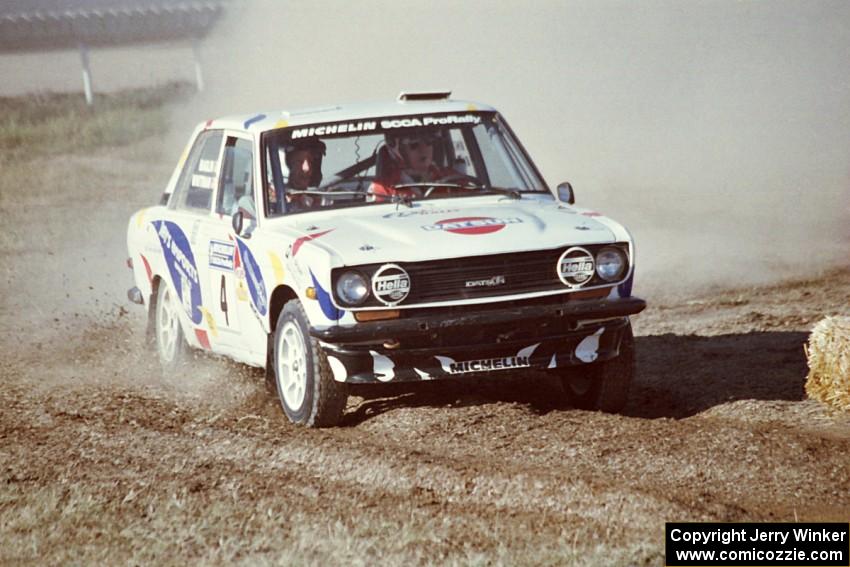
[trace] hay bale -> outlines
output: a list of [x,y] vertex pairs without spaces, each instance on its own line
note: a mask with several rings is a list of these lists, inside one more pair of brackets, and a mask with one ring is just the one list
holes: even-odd
[[809,369],[805,389],[808,396],[838,409],[850,411],[850,317],[827,317],[816,324],[810,335],[806,351]]

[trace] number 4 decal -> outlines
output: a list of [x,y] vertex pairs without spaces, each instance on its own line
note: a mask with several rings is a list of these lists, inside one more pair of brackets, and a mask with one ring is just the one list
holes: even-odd
[[224,314],[225,318],[225,323],[229,328],[228,306],[226,292],[226,280],[224,275],[222,274],[221,278],[220,297],[220,306],[221,310]]

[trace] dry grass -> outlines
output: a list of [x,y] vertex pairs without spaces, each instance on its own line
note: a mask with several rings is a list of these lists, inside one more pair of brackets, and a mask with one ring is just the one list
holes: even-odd
[[[411,507],[406,514],[389,513],[379,509],[352,509],[347,516],[332,511],[323,517],[270,493],[254,499],[207,496],[185,490],[157,490],[152,494],[128,492],[123,499],[109,486],[54,486],[21,490],[0,490],[0,506],[15,510],[16,514],[2,517],[5,545],[0,554],[0,562],[7,563],[36,563],[43,559],[54,564],[182,564],[189,556],[195,564],[278,565],[372,565],[376,563],[392,565],[649,565],[661,563],[661,548],[657,545],[638,544],[612,545],[584,533],[578,538],[567,534],[547,540],[479,517],[450,517]],[[471,534],[464,543],[463,533]]]
[[186,96],[188,88],[181,84],[169,84],[157,88],[129,90],[113,94],[98,95],[93,106],[89,108],[78,94],[43,93],[24,97],[0,97],[0,160],[6,164],[35,156],[74,153],[85,153],[96,148],[122,146],[133,143],[150,136],[165,133],[168,127],[166,104]]
[[850,411],[850,317],[828,317],[818,322],[810,336],[806,352],[810,369],[805,386],[808,396],[838,409]]

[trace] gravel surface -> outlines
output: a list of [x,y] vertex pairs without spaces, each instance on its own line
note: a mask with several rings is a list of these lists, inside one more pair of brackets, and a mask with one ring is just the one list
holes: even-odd
[[[163,377],[143,342],[143,310],[126,302],[125,227],[131,211],[152,201],[170,172],[151,143],[84,157],[43,158],[7,167],[0,202],[4,219],[0,350],[4,361],[0,393],[0,563],[110,563],[374,564],[377,559],[390,563],[491,564],[663,564],[664,522],[850,520],[850,418],[804,398],[806,368],[803,345],[813,324],[825,315],[849,314],[850,270],[841,269],[767,286],[710,290],[698,297],[650,297],[650,308],[634,319],[638,357],[637,377],[624,415],[605,415],[560,406],[560,386],[545,375],[530,373],[508,379],[426,383],[411,389],[373,388],[351,398],[341,428],[311,431],[291,426],[264,387],[261,371],[200,355],[191,375]],[[33,192],[11,198],[12,179],[32,181]]]

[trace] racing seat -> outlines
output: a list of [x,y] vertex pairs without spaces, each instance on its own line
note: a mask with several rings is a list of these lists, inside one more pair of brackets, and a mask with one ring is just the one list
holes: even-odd
[[381,144],[376,154],[375,167],[375,180],[383,180],[393,177],[394,173],[399,169],[399,165],[397,161],[391,154],[389,149],[386,144]]

